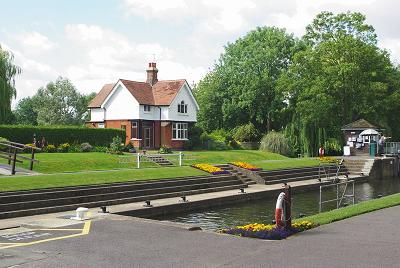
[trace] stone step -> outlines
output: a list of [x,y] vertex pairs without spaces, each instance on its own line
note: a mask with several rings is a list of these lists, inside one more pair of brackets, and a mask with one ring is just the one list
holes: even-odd
[[242,188],[246,188],[248,186],[245,184],[238,184],[236,185],[217,187],[206,189],[193,190],[188,192],[173,192],[164,194],[160,194],[147,196],[140,196],[118,199],[106,200],[95,202],[86,202],[67,205],[45,207],[30,209],[16,210],[12,211],[0,212],[0,219],[35,215],[39,214],[52,213],[64,211],[74,210],[79,207],[86,207],[90,208],[93,207],[108,206],[126,203],[130,203],[143,201],[148,200],[154,200],[163,198],[178,197],[184,194],[187,196],[198,194],[213,192],[230,190]]
[[[285,179],[295,177],[308,177],[306,176],[313,177],[317,177],[319,176],[324,177],[329,174],[329,176],[335,176],[336,174],[336,169],[334,172],[333,170],[330,172],[325,174],[323,171],[319,172],[319,171],[314,170],[312,171],[301,172],[293,173],[286,173],[282,174],[272,175],[269,176],[264,174],[262,177],[265,180],[274,180]],[[346,170],[342,170],[338,173],[340,174],[344,174],[348,171]]]
[[77,187],[53,188],[38,190],[25,191],[7,192],[3,192],[0,196],[0,204],[10,203],[48,199],[70,197],[110,193],[114,192],[134,190],[142,190],[156,188],[170,187],[195,184],[208,183],[235,179],[235,177],[231,175],[219,175],[217,176],[193,177],[174,179],[170,179],[150,181],[144,181],[120,183],[96,185],[92,185]]
[[198,184],[158,188],[139,190],[127,191],[115,192],[103,194],[87,195],[83,195],[74,197],[56,198],[48,198],[40,200],[31,201],[27,201],[12,203],[2,203],[0,206],[0,212],[3,212],[13,210],[19,210],[36,208],[53,206],[66,205],[77,203],[97,202],[106,200],[115,199],[120,199],[138,196],[148,196],[156,194],[161,194],[178,191],[183,192],[202,189],[206,189],[219,187],[237,185],[242,183],[236,179],[232,179],[230,180],[217,182]]

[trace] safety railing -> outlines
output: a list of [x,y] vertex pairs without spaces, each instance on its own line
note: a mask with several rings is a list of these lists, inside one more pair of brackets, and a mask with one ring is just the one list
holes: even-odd
[[[3,158],[8,160],[8,165],[12,166],[11,167],[11,175],[15,175],[16,171],[16,163],[23,163],[23,161],[28,161],[30,162],[29,167],[30,170],[34,170],[33,169],[34,162],[39,162],[39,161],[35,159],[35,151],[40,151],[41,149],[36,147],[30,146],[23,144],[15,142],[9,141],[1,141],[0,144],[0,158]],[[30,157],[19,155],[25,150],[26,150],[30,152]]]
[[181,152],[177,153],[167,154],[159,154],[139,153],[127,154],[119,156],[118,160],[120,164],[135,164],[136,168],[141,168],[143,163],[150,163],[154,166],[181,166],[189,164],[189,162],[194,160],[193,155]]
[[[319,212],[322,212],[322,208],[323,204],[327,203],[336,202],[336,208],[340,207],[344,199],[349,198],[351,198],[354,205],[355,201],[355,181],[353,180],[345,180],[347,181],[336,183],[320,185],[319,202]],[[337,188],[336,189],[336,198],[327,200],[323,200],[322,197],[324,187],[325,188],[331,188],[333,187]],[[352,185],[351,194],[347,194],[349,184],[351,184]],[[340,187],[338,187],[344,184],[343,191],[340,195]]]
[[387,155],[400,155],[400,142],[385,142],[384,145],[384,154]]

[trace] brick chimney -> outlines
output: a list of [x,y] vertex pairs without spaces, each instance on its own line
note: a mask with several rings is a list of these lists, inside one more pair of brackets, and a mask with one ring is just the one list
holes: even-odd
[[149,66],[147,70],[146,69],[147,73],[147,78],[146,82],[153,86],[158,81],[157,77],[158,69],[156,67],[156,63],[154,62],[152,62],[148,64],[150,65]]

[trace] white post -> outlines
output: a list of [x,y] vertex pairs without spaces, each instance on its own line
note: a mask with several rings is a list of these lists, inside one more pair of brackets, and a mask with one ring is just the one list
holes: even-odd
[[140,153],[137,153],[137,167],[139,170],[140,166]]
[[179,152],[179,166],[182,166],[182,152]]

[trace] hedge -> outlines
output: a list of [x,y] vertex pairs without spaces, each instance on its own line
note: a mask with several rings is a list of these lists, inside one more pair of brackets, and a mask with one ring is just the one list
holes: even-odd
[[120,129],[102,128],[91,128],[71,126],[38,126],[16,125],[0,125],[0,136],[12,141],[25,144],[32,143],[34,134],[36,134],[36,138],[40,141],[44,136],[48,144],[53,144],[57,146],[62,143],[79,144],[87,142],[96,146],[107,146],[112,142],[112,138],[119,135],[125,141],[125,131]]

